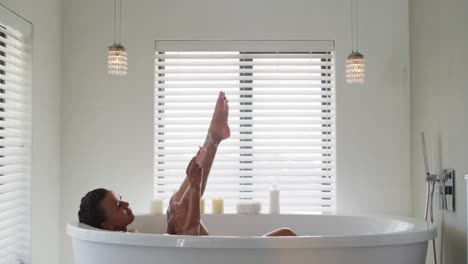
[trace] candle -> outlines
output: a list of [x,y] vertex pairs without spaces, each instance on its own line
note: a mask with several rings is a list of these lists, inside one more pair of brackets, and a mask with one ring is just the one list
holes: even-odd
[[200,214],[204,214],[205,212],[205,201],[203,197],[200,201]]
[[150,205],[150,214],[155,215],[161,215],[163,212],[163,200],[158,198],[154,198],[156,199],[151,200]]
[[215,214],[222,214],[224,211],[223,202],[223,198],[219,197],[217,197],[212,200],[212,213]]
[[249,200],[247,201],[238,201],[237,205],[236,203],[237,213],[240,214],[259,214],[261,211],[261,203],[258,201],[253,200]]
[[272,188],[269,192],[270,208],[270,214],[279,214],[280,212],[280,191],[276,189],[276,184],[274,184],[273,183]]

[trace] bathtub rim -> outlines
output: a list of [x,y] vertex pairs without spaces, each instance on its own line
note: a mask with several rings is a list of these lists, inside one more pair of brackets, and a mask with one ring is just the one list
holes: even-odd
[[194,236],[141,233],[133,233],[109,231],[95,228],[74,221],[67,223],[66,233],[73,239],[92,242],[132,246],[167,247],[172,248],[176,247],[191,248],[236,248],[240,249],[253,248],[323,248],[348,247],[386,246],[419,243],[434,239],[437,235],[437,229],[435,225],[423,220],[407,217],[394,216],[388,217],[383,217],[379,215],[368,215],[364,216],[348,215],[332,215],[339,217],[352,217],[373,218],[402,221],[412,224],[414,226],[408,230],[388,233],[353,235],[302,236],[294,237],[229,236],[206,236],[200,237]]

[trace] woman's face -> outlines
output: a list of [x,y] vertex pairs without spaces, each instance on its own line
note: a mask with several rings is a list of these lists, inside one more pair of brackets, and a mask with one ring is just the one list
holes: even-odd
[[100,203],[101,208],[105,211],[106,220],[101,223],[101,226],[103,229],[117,231],[127,231],[127,226],[134,221],[135,217],[129,207],[129,203],[122,201],[120,197],[116,196],[114,192],[108,191],[105,197]]

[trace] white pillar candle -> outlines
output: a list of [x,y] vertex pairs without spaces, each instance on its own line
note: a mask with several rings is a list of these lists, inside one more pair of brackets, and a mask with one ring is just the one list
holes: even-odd
[[200,214],[204,214],[205,212],[205,201],[203,197],[200,201]]
[[219,197],[217,197],[212,200],[212,213],[215,214],[223,214],[224,212],[224,203],[223,198]]
[[163,200],[158,198],[154,198],[156,199],[152,199],[150,203],[150,214],[155,215],[161,215],[163,212]]
[[281,191],[277,190],[275,183],[274,185],[273,183],[272,188],[269,192],[270,210],[270,214],[279,214],[280,212],[280,192]]

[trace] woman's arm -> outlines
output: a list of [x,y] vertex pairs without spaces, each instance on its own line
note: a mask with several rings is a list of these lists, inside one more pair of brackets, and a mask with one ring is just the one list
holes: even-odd
[[187,177],[190,181],[190,185],[187,192],[182,199],[188,199],[188,202],[185,222],[183,226],[183,234],[188,235],[200,235],[201,223],[200,209],[201,189],[201,184],[202,180],[203,170],[196,162],[194,157],[189,164],[189,166],[187,169]]
[[178,210],[168,210],[168,220],[172,225],[174,232],[178,234],[207,235],[207,231],[202,224],[200,218],[200,198],[202,197],[206,187],[208,176],[216,154],[218,146],[222,140],[227,139],[230,135],[230,129],[228,125],[228,101],[225,96],[224,92],[220,92],[218,97],[213,115],[203,147],[190,162],[186,171],[187,176],[177,191],[171,199],[170,206]]

